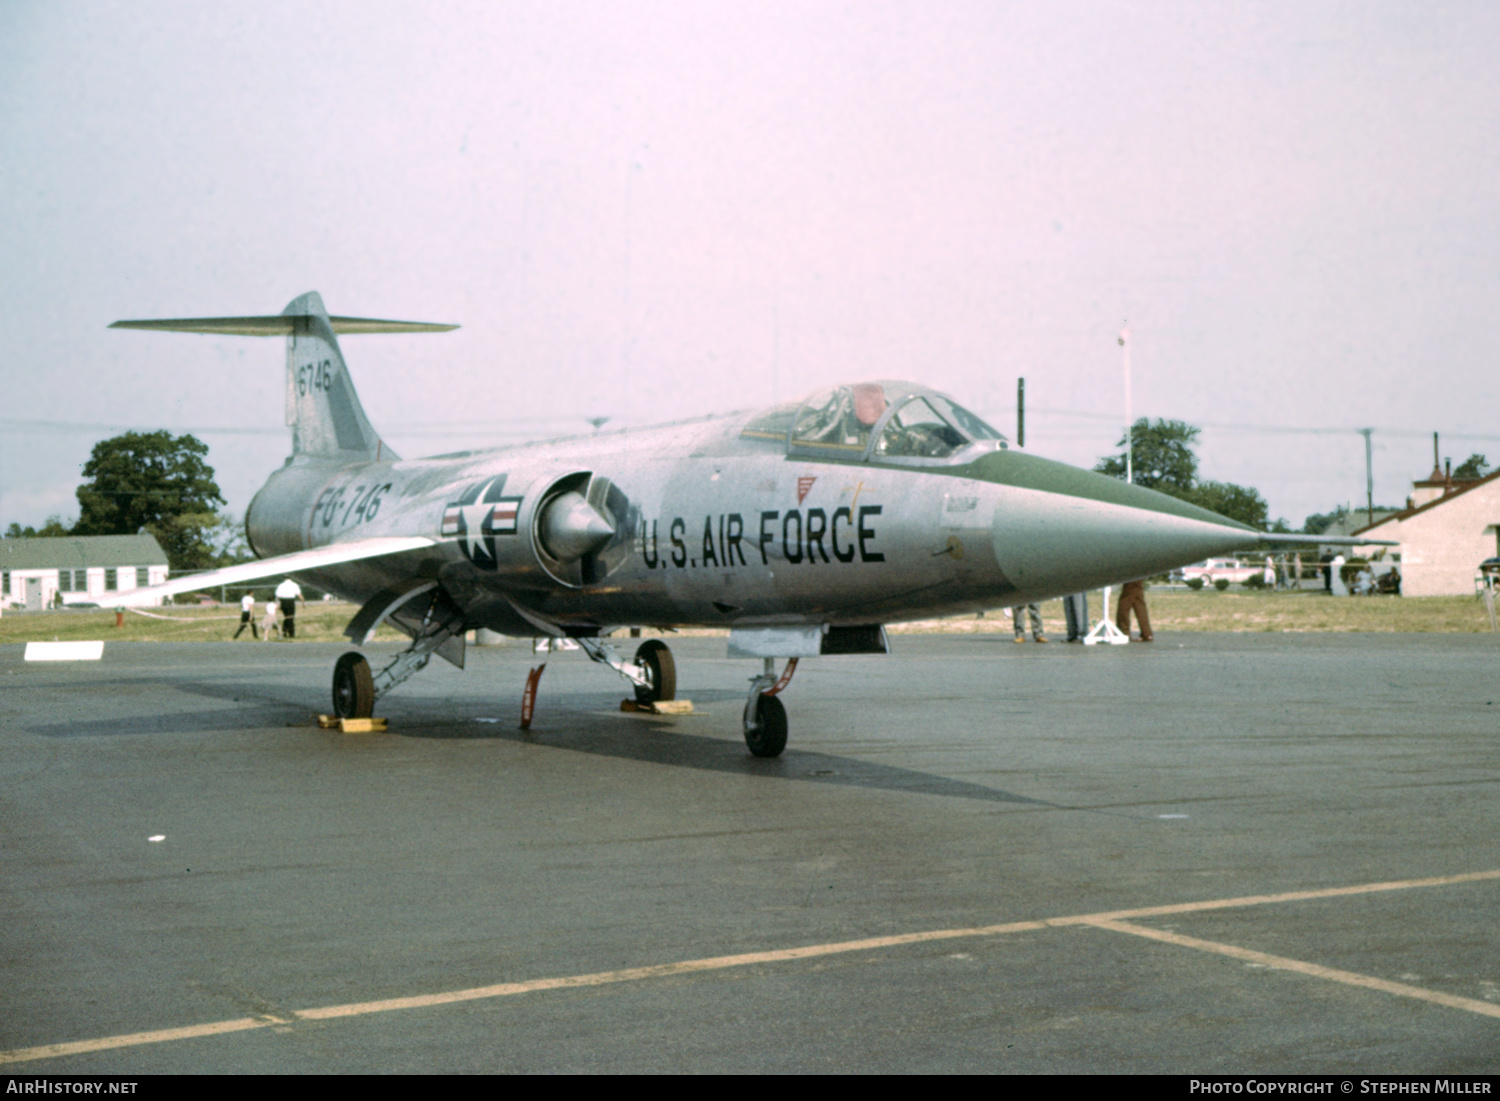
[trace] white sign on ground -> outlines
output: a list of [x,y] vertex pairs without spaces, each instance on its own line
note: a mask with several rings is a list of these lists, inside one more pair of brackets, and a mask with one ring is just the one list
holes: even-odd
[[104,641],[71,641],[67,642],[27,642],[24,661],[64,661],[97,660],[101,658],[104,645]]

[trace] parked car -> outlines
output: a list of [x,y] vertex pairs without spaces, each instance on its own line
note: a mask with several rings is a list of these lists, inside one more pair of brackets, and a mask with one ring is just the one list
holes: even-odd
[[1264,563],[1244,563],[1234,558],[1216,558],[1180,568],[1171,575],[1172,580],[1188,581],[1200,577],[1205,585],[1211,585],[1219,579],[1225,579],[1232,583],[1242,583],[1251,577],[1261,573],[1265,568]]

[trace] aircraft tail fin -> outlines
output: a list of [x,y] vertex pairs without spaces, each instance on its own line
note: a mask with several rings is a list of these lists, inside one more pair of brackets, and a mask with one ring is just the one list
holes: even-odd
[[287,336],[286,424],[293,429],[293,453],[353,461],[363,458],[391,460],[398,457],[374,430],[364,412],[345,365],[336,334],[436,332],[456,329],[455,325],[329,316],[317,292],[308,292],[291,301],[280,315],[162,320],[116,321],[111,328],[254,336]]
[[345,365],[332,324],[316,291],[295,298],[282,312],[294,325],[287,338],[286,424],[293,429],[293,453],[336,458],[397,458],[384,445],[367,419]]

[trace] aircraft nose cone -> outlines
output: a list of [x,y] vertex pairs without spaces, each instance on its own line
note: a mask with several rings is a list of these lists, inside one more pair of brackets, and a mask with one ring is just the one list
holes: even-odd
[[547,505],[539,527],[541,539],[548,553],[559,562],[570,562],[576,560],[604,543],[615,534],[616,528],[575,490],[559,496]]
[[1097,474],[1027,456],[1011,483],[1000,490],[992,530],[996,561],[1021,596],[1040,598],[1167,572],[1181,565],[1256,544],[1258,535],[1220,516],[1170,497]]

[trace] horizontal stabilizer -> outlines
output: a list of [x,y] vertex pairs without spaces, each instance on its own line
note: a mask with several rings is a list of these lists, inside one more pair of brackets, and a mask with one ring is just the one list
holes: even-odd
[[[153,320],[123,320],[114,322],[109,328],[265,337],[293,335],[297,315],[281,315]],[[460,328],[455,324],[432,323],[333,316],[328,319],[335,334],[358,334],[444,332]]]
[[340,543],[176,578],[164,584],[123,593],[110,601],[111,606],[131,606],[153,603],[159,598],[186,592],[206,590],[225,585],[319,569],[335,565],[405,552],[435,545],[437,540],[419,536],[405,537],[375,537]]

